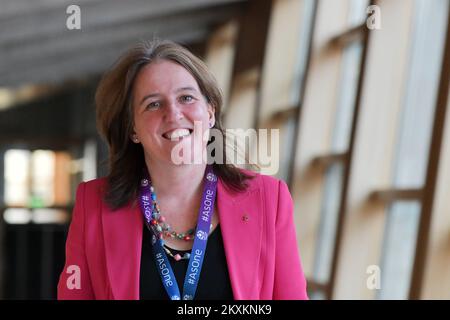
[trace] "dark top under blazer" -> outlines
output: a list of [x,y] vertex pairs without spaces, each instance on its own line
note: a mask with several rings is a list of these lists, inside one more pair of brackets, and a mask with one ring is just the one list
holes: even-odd
[[[219,224],[210,235],[208,239],[206,251],[194,300],[233,300],[233,294],[227,266],[222,236]],[[169,299],[163,285],[155,263],[151,239],[152,234],[144,224],[142,250],[140,276],[140,300],[167,300]],[[185,276],[189,260],[183,260],[177,261],[168,255],[168,258],[173,270],[181,295],[182,293]],[[173,254],[180,253],[191,252],[191,250],[181,251],[171,249]]]

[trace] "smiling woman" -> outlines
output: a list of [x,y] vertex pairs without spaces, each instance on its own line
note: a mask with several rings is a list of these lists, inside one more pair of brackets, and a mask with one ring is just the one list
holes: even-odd
[[[293,219],[293,203],[285,183],[274,178],[238,168],[230,164],[204,161],[176,164],[172,156],[174,148],[182,145],[187,149],[195,147],[205,150],[212,139],[199,139],[199,147],[195,142],[196,135],[209,137],[212,127],[225,135],[220,118],[222,99],[216,81],[203,62],[181,46],[169,41],[154,41],[140,44],[126,53],[101,80],[96,95],[98,129],[109,145],[109,172],[107,177],[80,184],[66,246],[66,263],[58,285],[58,298],[66,299],[307,299],[306,284],[299,257]],[[220,151],[226,157],[225,138]],[[73,266],[77,266],[78,274],[70,274]]]
[[[175,129],[193,129],[195,120],[201,121],[206,131],[210,125],[225,136],[220,117],[222,105],[222,97],[214,76],[209,71],[204,63],[184,48],[172,42],[156,40],[139,44],[118,60],[114,67],[103,77],[96,94],[97,116],[98,128],[110,147],[108,182],[110,187],[104,198],[114,210],[137,198],[138,186],[144,159],[148,166],[150,161],[157,166],[156,158],[170,164],[170,154],[169,149],[173,148],[173,143],[169,144],[161,138],[167,137],[174,138],[181,135],[182,131],[169,132]],[[215,172],[235,191],[243,191],[250,176],[230,164],[225,164],[220,166],[214,165]],[[225,138],[223,140],[222,151],[226,159]]]
[[[191,133],[194,129],[194,123],[198,122],[202,129],[201,136],[215,124],[214,108],[201,93],[196,81],[188,71],[177,63],[162,60],[151,64],[143,68],[137,77],[133,93],[134,126],[133,131],[133,142],[142,144],[147,165],[150,168],[157,168],[159,163],[169,164],[173,163],[172,152],[173,145],[183,136],[182,143],[193,146]],[[206,140],[201,148],[206,148]],[[147,95],[149,91],[153,93]]]

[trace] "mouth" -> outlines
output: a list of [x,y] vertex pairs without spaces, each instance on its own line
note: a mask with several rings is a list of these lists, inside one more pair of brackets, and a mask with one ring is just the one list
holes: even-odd
[[167,140],[172,140],[170,141],[182,139],[191,135],[193,131],[193,129],[185,128],[178,128],[166,132],[162,134],[163,138],[164,138]]

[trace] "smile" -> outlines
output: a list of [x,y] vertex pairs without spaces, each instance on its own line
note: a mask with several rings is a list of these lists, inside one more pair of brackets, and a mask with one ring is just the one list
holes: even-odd
[[186,137],[191,135],[193,131],[192,129],[183,128],[179,128],[177,129],[171,130],[167,132],[166,132],[162,135],[165,139],[170,140],[175,140]]

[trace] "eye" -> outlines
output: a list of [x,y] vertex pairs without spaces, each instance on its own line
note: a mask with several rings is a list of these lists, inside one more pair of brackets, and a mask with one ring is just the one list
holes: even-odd
[[182,95],[184,96],[180,96],[182,97],[180,98],[182,102],[186,102],[188,103],[193,102],[194,98],[193,96],[189,95]]
[[158,108],[162,105],[161,104],[159,101],[155,101],[150,103],[146,106],[146,109],[153,109]]

